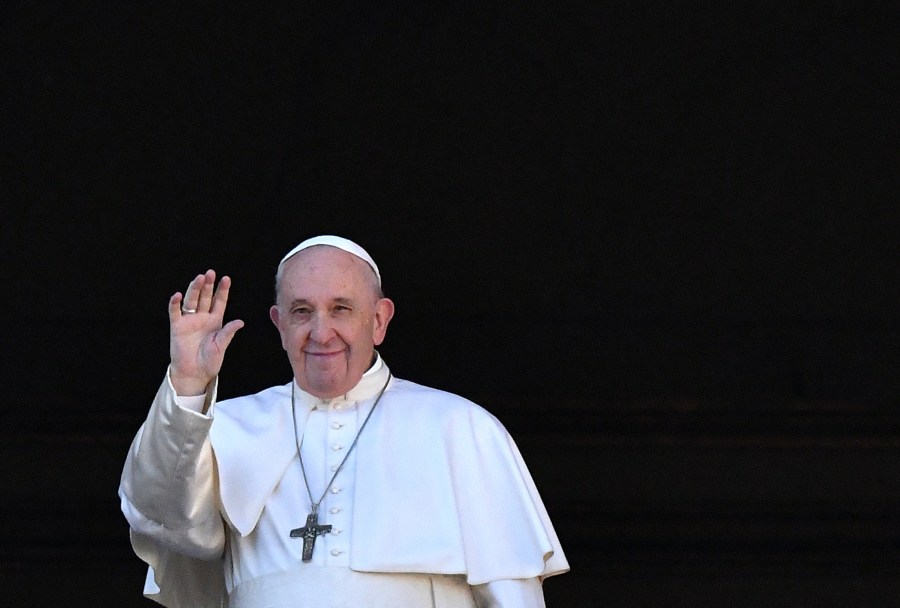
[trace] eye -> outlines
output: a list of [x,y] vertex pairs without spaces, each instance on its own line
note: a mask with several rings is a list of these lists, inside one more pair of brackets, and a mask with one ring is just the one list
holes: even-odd
[[297,306],[291,309],[291,314],[298,315],[303,315],[310,314],[311,310],[308,306]]

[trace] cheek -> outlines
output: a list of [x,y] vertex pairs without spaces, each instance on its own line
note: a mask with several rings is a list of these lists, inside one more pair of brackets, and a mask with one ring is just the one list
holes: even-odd
[[289,350],[301,343],[305,340],[306,332],[298,325],[288,325],[279,329],[282,345],[285,350]]

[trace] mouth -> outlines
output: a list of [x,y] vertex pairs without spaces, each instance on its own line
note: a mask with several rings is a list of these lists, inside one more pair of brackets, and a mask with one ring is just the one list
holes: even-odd
[[335,357],[341,355],[344,351],[324,352],[319,352],[303,351],[307,357],[320,358],[324,359],[325,358]]

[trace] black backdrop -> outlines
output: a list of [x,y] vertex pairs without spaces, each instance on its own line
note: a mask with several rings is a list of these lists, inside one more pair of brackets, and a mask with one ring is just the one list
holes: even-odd
[[[777,416],[806,409],[887,416],[889,430],[898,400],[898,183],[896,11],[889,3],[763,4],[568,3],[246,4],[43,2],[8,2],[2,10],[2,267],[6,437],[52,429],[65,442],[106,428],[110,476],[97,484],[114,498],[116,469],[167,361],[166,299],[210,266],[235,280],[229,314],[247,322],[230,351],[220,388],[225,397],[288,381],[289,371],[268,316],[274,266],[285,251],[307,236],[330,232],[357,240],[371,252],[399,309],[382,351],[397,375],[464,394],[513,417],[515,405],[567,404],[578,411],[708,411]],[[22,489],[7,515],[15,516],[39,495]],[[32,479],[9,464],[10,479]]]

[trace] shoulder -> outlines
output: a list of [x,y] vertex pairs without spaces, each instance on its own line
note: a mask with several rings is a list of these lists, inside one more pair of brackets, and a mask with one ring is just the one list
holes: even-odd
[[482,406],[465,397],[448,391],[427,386],[403,379],[394,378],[386,396],[385,404],[390,404],[390,408],[406,415],[418,414],[433,419],[466,419],[472,422],[499,424],[495,416]]
[[403,401],[414,401],[423,406],[438,406],[444,408],[458,408],[467,409],[471,408],[484,409],[479,405],[460,395],[440,389],[427,386],[411,381],[394,377],[388,390],[392,400]]

